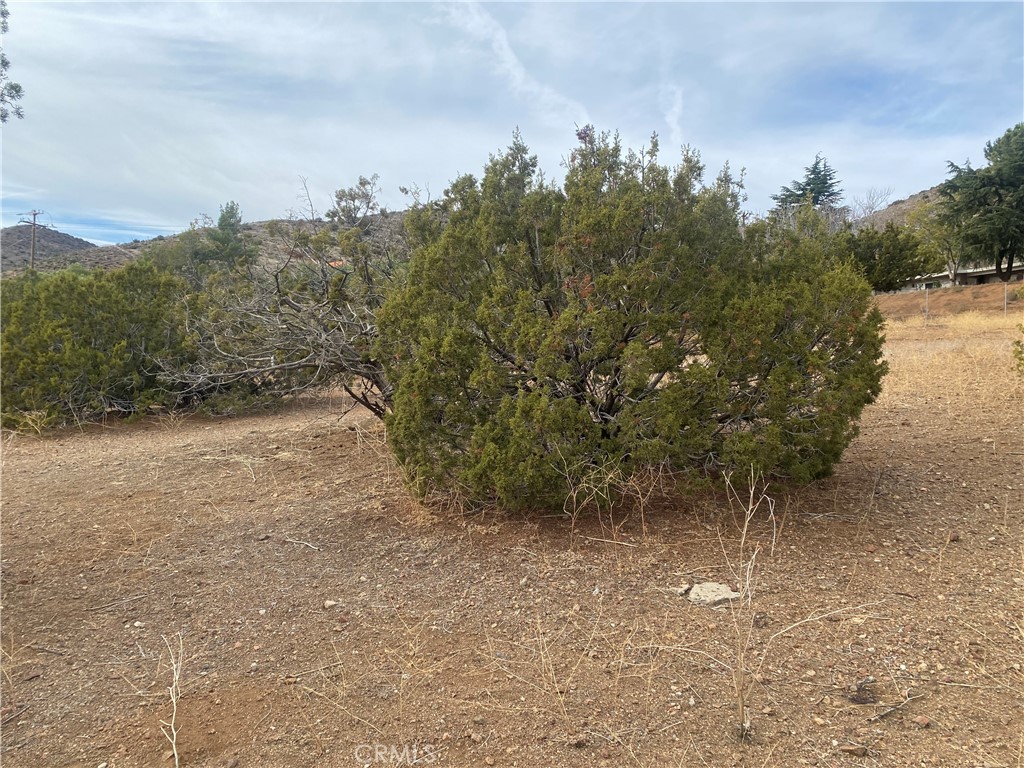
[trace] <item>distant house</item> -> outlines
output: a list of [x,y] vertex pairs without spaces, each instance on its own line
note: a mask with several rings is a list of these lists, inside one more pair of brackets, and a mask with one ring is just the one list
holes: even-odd
[[[998,282],[995,266],[991,266],[961,269],[957,275],[956,285],[967,286]],[[902,291],[909,291],[949,287],[955,285],[947,272],[939,272],[930,274],[918,276],[908,280]],[[1024,281],[1024,269],[1017,268],[1011,276],[1011,282],[1019,282]]]

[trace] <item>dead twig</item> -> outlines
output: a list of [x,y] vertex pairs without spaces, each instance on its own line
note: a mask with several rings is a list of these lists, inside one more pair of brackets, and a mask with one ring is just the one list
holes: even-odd
[[33,644],[28,646],[30,649],[41,652],[45,652],[61,656],[66,656],[68,652],[57,649],[53,649],[42,645]]
[[26,711],[32,704],[26,704],[16,711],[8,715],[1,720],[0,721],[0,725],[5,725],[12,720],[18,717]]
[[345,663],[344,661],[337,661],[319,667],[289,674],[288,677],[293,678],[298,678],[305,675],[323,671],[339,666]]
[[638,544],[601,538],[593,537],[585,535],[581,535],[581,538],[586,539],[591,541],[607,543],[634,548],[639,546]]
[[310,543],[303,541],[285,538],[285,542],[292,543],[303,545],[308,547],[316,551],[322,551],[322,549]]
[[148,594],[140,594],[112,602],[108,604],[89,608],[90,611],[98,611],[107,609],[131,602],[148,597]]
[[914,696],[909,696],[903,701],[895,705],[890,706],[889,708],[869,718],[868,719],[868,723],[877,722],[904,707],[912,701],[924,698],[926,694],[921,694]]

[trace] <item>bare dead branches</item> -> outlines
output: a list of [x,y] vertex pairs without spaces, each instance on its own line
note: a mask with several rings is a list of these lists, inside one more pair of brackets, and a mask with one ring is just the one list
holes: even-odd
[[303,215],[271,227],[271,249],[258,261],[235,273],[213,275],[204,291],[188,301],[186,326],[196,344],[197,358],[187,365],[165,366],[168,378],[194,395],[228,387],[246,385],[255,393],[289,394],[316,388],[338,387],[380,418],[389,410],[394,392],[372,350],[377,337],[377,312],[389,291],[404,275],[408,252],[401,215],[381,210],[376,201],[376,180],[360,179],[359,186],[336,193],[335,207],[321,220],[307,192]]

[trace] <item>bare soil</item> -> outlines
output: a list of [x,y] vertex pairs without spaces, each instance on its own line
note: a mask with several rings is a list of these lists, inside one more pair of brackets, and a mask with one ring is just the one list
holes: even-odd
[[[453,766],[1024,766],[1024,386],[1010,368],[1010,345],[1022,313],[999,312],[890,323],[886,348],[891,370],[883,396],[863,416],[862,431],[831,478],[804,488],[771,487],[743,537],[743,505],[723,491],[659,495],[639,513],[617,518],[468,517],[424,507],[407,495],[373,420],[330,398],[303,401],[277,413],[225,420],[171,418],[36,437],[6,436],[3,447],[0,757],[4,766],[171,766],[175,757],[160,725],[171,720],[172,659],[182,641],[181,692],[174,721],[182,766],[428,765]],[[706,579],[749,588],[749,599],[715,609],[693,605],[679,590]],[[738,737],[737,680],[747,695],[750,737]],[[745,480],[733,481],[746,503]]]
[[878,296],[877,301],[885,316],[892,320],[904,320],[929,316],[938,319],[966,312],[976,312],[1002,314],[1005,308],[1007,317],[1020,317],[1024,309],[1024,282],[1014,281],[1009,283],[999,282],[981,285],[953,287],[935,290],[892,293]]

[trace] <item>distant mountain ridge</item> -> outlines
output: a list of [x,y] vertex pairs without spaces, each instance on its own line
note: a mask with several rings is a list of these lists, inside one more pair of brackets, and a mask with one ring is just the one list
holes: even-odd
[[[138,258],[152,245],[159,242],[174,242],[182,233],[116,245],[100,246],[58,231],[38,227],[35,269],[41,272],[51,272],[77,265],[87,269],[99,268],[110,269],[122,266]],[[31,225],[19,225],[0,230],[0,267],[5,276],[28,270]],[[253,239],[259,249],[261,257],[279,261],[288,250],[270,234],[276,223],[304,227],[310,226],[310,222],[285,220],[270,220],[244,223],[241,231]],[[395,225],[400,227],[401,217],[397,217]]]
[[[29,267],[31,255],[32,224],[19,224],[0,230],[0,267],[4,271],[25,269]],[[96,248],[95,243],[43,226],[36,226],[36,267],[40,268],[56,257],[66,254]]]
[[[76,265],[88,268],[117,268],[137,258],[155,241],[174,240],[178,235],[163,236],[148,240],[108,246],[98,246],[88,241],[40,225],[37,229],[36,256],[36,269],[42,271],[54,271]],[[0,269],[6,274],[23,271],[28,268],[32,225],[20,224],[0,230]],[[864,217],[858,224],[858,228],[867,226],[882,229],[891,221],[899,225],[905,224],[909,213],[921,204],[938,199],[940,184],[895,202],[883,209]],[[244,223],[243,230],[261,240],[265,240],[273,221]]]

